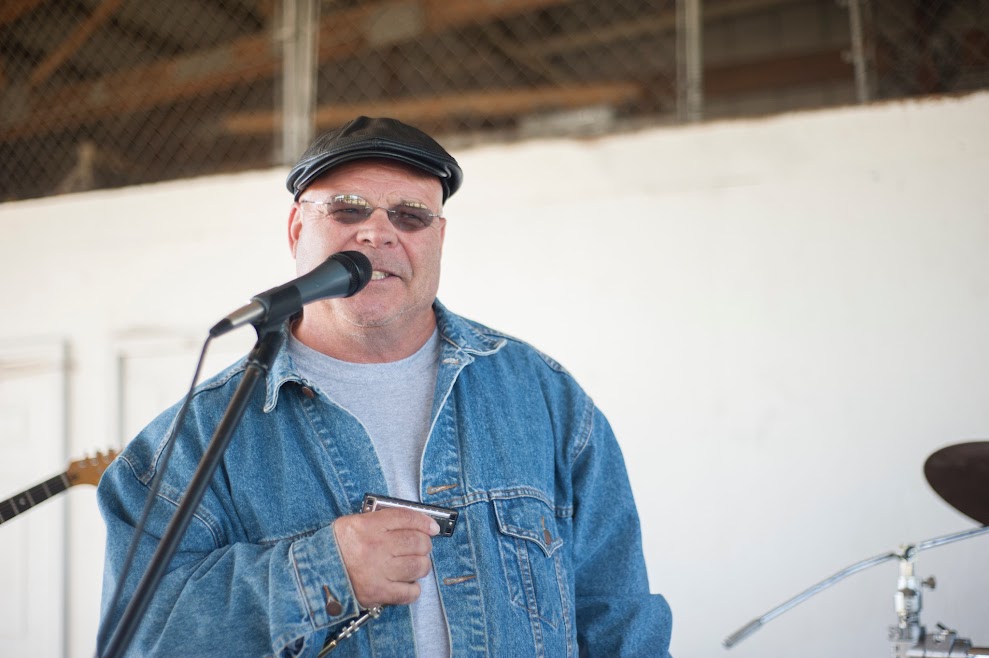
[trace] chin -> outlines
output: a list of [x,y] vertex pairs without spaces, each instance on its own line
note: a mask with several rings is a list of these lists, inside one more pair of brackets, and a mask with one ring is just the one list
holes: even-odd
[[411,328],[420,324],[427,314],[431,317],[433,313],[431,299],[428,303],[422,302],[416,302],[410,303],[408,299],[401,303],[387,303],[382,300],[368,300],[360,301],[358,296],[347,301],[354,302],[346,305],[343,314],[351,324],[364,328],[381,328],[398,324],[406,324]]
[[349,315],[347,318],[352,325],[365,329],[380,328],[388,326],[394,322],[395,316],[384,316],[378,315],[364,314],[362,315]]
[[382,327],[390,325],[403,315],[406,309],[398,308],[392,305],[353,298],[341,305],[342,316],[351,324],[359,327],[368,328]]

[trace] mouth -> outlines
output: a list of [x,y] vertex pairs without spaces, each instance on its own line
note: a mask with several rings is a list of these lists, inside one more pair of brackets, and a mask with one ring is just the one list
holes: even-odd
[[371,281],[382,280],[392,275],[389,273],[378,270],[373,270],[372,272]]

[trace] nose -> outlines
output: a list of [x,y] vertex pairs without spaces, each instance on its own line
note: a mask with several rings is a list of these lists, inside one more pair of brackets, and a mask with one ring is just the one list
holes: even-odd
[[396,231],[389,218],[385,208],[375,208],[368,219],[360,223],[356,237],[359,244],[376,247],[382,247],[394,245],[397,241]]

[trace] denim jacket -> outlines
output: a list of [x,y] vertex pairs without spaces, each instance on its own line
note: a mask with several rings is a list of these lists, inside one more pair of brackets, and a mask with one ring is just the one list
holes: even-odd
[[[433,423],[421,463],[421,501],[460,511],[454,535],[433,539],[432,560],[446,618],[452,656],[668,656],[672,617],[663,596],[650,594],[641,546],[639,523],[620,449],[604,416],[561,365],[520,341],[454,315],[435,302],[442,347],[433,408]],[[128,656],[316,656],[327,638],[360,613],[332,531],[334,518],[358,512],[365,492],[388,493],[375,450],[360,422],[295,372],[291,359],[283,351],[252,401],[136,633]],[[144,429],[108,468],[98,487],[98,500],[107,528],[102,624],[115,626],[245,370],[242,361],[197,387],[143,535],[117,611],[106,609],[177,411],[173,406]],[[410,607],[392,606],[334,649],[332,656],[415,656]]]

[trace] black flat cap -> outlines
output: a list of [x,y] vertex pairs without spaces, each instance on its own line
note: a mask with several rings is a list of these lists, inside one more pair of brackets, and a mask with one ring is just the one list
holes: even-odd
[[317,138],[291,170],[286,181],[287,187],[297,201],[302,192],[316,179],[334,167],[349,161],[368,158],[387,158],[411,165],[439,178],[443,189],[444,202],[460,188],[463,176],[462,171],[455,159],[432,138],[418,129],[391,118],[370,118],[361,116],[346,124]]

